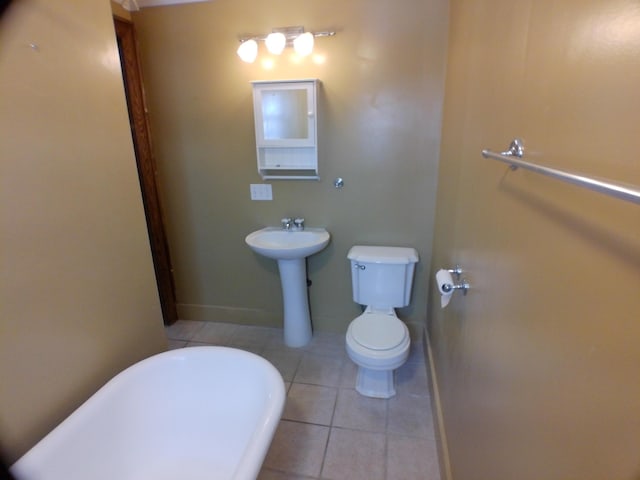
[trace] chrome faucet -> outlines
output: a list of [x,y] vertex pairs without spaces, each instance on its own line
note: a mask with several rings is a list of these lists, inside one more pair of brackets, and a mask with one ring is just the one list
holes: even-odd
[[301,218],[299,217],[294,219],[294,223],[295,229],[299,231],[304,230],[304,218]]
[[284,230],[288,230],[287,231],[291,230],[293,224],[293,220],[291,218],[287,217],[284,218],[282,218],[281,222],[283,231]]

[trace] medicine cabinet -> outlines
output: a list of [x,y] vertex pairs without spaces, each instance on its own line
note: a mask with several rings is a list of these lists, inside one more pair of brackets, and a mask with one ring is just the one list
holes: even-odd
[[272,81],[252,81],[253,89],[254,113],[258,171],[262,179],[318,180],[317,151],[317,126],[316,95],[318,81],[314,79],[302,80]]

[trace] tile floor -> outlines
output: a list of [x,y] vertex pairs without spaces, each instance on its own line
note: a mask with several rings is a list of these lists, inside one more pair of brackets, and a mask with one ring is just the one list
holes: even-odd
[[335,480],[440,480],[423,348],[421,342],[412,343],[409,361],[396,372],[396,396],[388,400],[367,398],[358,394],[354,388],[357,369],[346,354],[343,334],[315,333],[310,344],[300,350],[284,346],[281,329],[185,320],[181,320],[166,329],[170,348],[207,344],[236,347],[261,355],[272,363],[282,374],[288,392],[285,410],[258,480],[297,480],[312,479]]

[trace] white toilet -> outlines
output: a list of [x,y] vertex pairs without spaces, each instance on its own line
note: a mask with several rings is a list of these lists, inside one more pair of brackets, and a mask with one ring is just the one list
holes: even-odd
[[403,307],[409,304],[415,264],[419,261],[417,251],[412,248],[376,246],[353,246],[347,255],[351,263],[353,298],[356,303],[366,306],[365,312],[351,322],[346,333],[346,349],[350,358],[358,367],[356,390],[364,396],[380,398],[389,398],[395,395],[394,371],[406,362],[409,354],[410,338],[407,326],[396,316],[394,308]]

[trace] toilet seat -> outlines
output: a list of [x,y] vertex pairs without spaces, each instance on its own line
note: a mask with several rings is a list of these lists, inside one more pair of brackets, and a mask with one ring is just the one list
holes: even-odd
[[[346,348],[349,356],[358,366],[374,370],[392,370],[402,366],[408,357],[410,344],[409,332],[406,325],[394,315],[365,312],[350,323],[346,335]],[[393,333],[388,339],[384,339],[383,334],[360,337],[359,333],[369,325],[370,319],[375,317],[374,322],[378,322],[388,328]],[[367,347],[365,343],[377,345],[378,349]]]
[[393,349],[402,343],[408,335],[407,327],[394,315],[378,313],[364,313],[352,321],[350,328],[352,338],[360,345],[365,348],[377,351],[383,351]]

